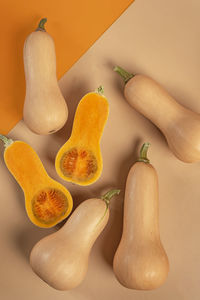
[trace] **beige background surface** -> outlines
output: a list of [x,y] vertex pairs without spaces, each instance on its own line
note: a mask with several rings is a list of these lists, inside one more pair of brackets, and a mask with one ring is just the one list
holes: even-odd
[[[199,284],[200,272],[200,228],[199,224],[200,206],[200,164],[186,164],[177,160],[169,150],[164,138],[157,128],[142,116],[135,112],[125,101],[122,94],[123,85],[120,79],[112,70],[114,64],[118,64],[132,72],[148,74],[162,84],[179,102],[200,113],[200,20],[199,16],[200,4],[199,0],[170,0],[166,1],[154,0],[137,0],[129,8],[73,67],[60,81],[60,85],[69,107],[70,115],[68,123],[59,133],[45,137],[32,134],[21,121],[9,134],[13,139],[24,140],[36,149],[50,175],[66,185],[72,193],[75,207],[84,199],[100,195],[111,187],[117,187],[122,189],[120,197],[114,199],[111,204],[111,215],[108,225],[93,247],[86,279],[78,288],[67,292],[59,292],[49,287],[32,272],[28,262],[29,253],[34,244],[55,229],[47,230],[38,228],[31,224],[25,213],[23,194],[20,188],[6,168],[1,153],[0,168],[1,194],[0,207],[1,216],[0,237],[0,298],[4,300],[42,299],[55,300],[67,299],[86,300],[118,299],[151,300],[169,299],[178,300],[200,300]],[[122,223],[122,208],[125,182],[128,170],[135,160],[139,148],[143,141],[148,141],[152,144],[149,154],[152,163],[156,168],[159,176],[160,192],[160,227],[161,237],[170,261],[170,272],[167,280],[163,286],[156,290],[146,292],[129,290],[121,286],[115,278],[112,269],[112,259],[120,238]],[[110,114],[101,142],[104,164],[103,174],[96,183],[88,187],[80,187],[65,183],[57,177],[54,168],[54,158],[57,151],[70,135],[73,116],[77,103],[85,93],[95,89],[100,84],[104,85],[106,94],[110,104]]]

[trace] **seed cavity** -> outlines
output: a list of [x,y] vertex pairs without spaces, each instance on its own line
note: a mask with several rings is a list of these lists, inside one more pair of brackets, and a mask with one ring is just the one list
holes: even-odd
[[84,149],[78,149],[74,147],[75,148],[72,148],[68,151],[64,153],[61,159],[60,163],[60,167],[64,175],[65,176],[79,181],[83,181],[91,179],[93,177],[97,170],[97,162],[96,158],[92,152],[88,150]]
[[47,224],[52,223],[52,222],[57,220],[65,214],[68,208],[68,200],[65,194],[59,190],[50,188],[48,188],[40,191],[35,195],[32,201],[32,208],[34,216],[42,223]]

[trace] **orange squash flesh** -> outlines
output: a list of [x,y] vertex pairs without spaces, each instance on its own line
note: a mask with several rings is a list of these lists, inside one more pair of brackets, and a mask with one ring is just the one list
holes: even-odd
[[25,205],[28,216],[35,225],[46,228],[51,227],[62,221],[64,219],[70,214],[73,205],[72,198],[68,190],[58,182],[50,178],[37,154],[31,146],[21,141],[15,141],[6,147],[4,154],[4,159],[7,167],[21,187],[24,192],[25,198]]
[[74,120],[72,132],[71,136],[67,142],[63,145],[57,154],[55,164],[58,175],[65,180],[71,182],[81,185],[87,185],[91,184],[97,180],[101,174],[103,166],[100,146],[100,142],[104,127],[108,117],[109,109],[108,101],[106,99],[101,93],[96,92],[92,92],[85,95],[81,100],[77,108]]

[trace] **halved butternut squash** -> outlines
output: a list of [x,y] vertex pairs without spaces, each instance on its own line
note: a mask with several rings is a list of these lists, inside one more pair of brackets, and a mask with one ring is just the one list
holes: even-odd
[[109,109],[108,101],[103,94],[103,89],[101,85],[96,92],[92,92],[85,95],[80,102],[77,108],[74,120],[72,132],[71,136],[65,144],[60,149],[57,154],[55,164],[56,170],[59,176],[65,180],[71,182],[81,185],[88,185],[93,183],[98,179],[101,174],[103,166],[101,151],[100,146],[100,141],[106,121],[108,117]]
[[29,219],[36,225],[40,227],[48,228],[53,226],[60,222],[68,216],[72,209],[73,203],[71,195],[65,187],[58,182],[50,178],[37,154],[30,145],[21,141],[14,141],[4,136],[0,135],[0,139],[3,141],[6,148],[4,152],[4,159],[7,167],[22,188],[25,196],[25,206]]

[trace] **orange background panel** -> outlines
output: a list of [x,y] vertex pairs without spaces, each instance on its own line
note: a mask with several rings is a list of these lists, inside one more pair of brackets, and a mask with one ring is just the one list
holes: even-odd
[[60,0],[55,1],[23,0],[8,0],[1,3],[1,14],[0,19],[1,25],[1,32],[0,36],[1,42],[1,67],[0,80],[1,84],[0,103],[0,133],[5,134],[9,132],[12,128],[22,117],[23,104],[25,95],[25,83],[23,61],[23,45],[27,35],[36,29],[39,20],[43,17],[47,17],[48,20],[46,26],[47,31],[53,36],[55,43],[57,59],[57,68],[58,78],[64,74],[73,64],[100,36],[119,16],[133,1],[131,0],[76,0],[72,1]]

